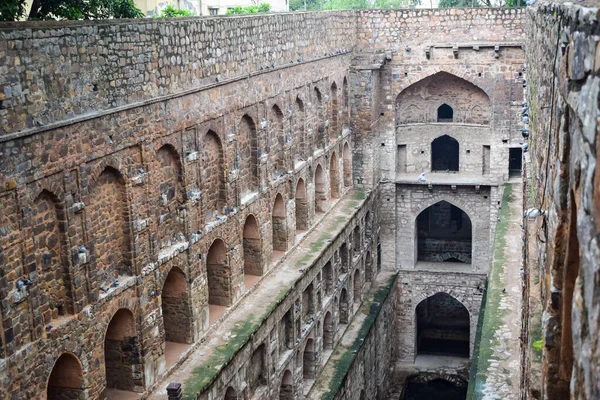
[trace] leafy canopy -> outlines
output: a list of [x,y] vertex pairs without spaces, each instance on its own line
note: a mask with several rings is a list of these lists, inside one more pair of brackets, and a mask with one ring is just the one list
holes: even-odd
[[182,9],[178,9],[172,6],[173,5],[168,5],[168,6],[161,10],[160,14],[156,17],[162,18],[185,17],[189,17],[194,16],[196,15],[192,12],[188,10]]
[[137,8],[132,0],[33,0],[29,14],[26,13],[27,0],[0,0],[0,21],[15,21],[25,18],[29,20],[84,20],[118,18],[139,18],[144,17],[143,13]]
[[244,7],[240,6],[236,6],[231,8],[227,10],[227,15],[240,14],[246,14],[265,13],[270,11],[271,7],[269,3],[261,3],[258,5],[252,5]]

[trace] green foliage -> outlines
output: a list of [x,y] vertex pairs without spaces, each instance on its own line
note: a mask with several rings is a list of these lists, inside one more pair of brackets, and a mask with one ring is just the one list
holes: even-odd
[[[118,18],[140,18],[144,17],[143,13],[137,8],[132,0],[33,0],[30,13],[27,17],[28,20],[88,20]],[[14,21],[22,18],[26,16],[25,10],[26,0],[0,0],[0,20],[5,21]]]
[[441,8],[467,8],[471,7],[474,8],[478,8],[482,6],[479,1],[480,0],[440,0],[438,7]]
[[265,13],[270,11],[270,4],[266,3],[261,3],[258,5],[252,5],[244,7],[240,6],[236,6],[231,8],[227,10],[227,15],[242,14],[248,14]]
[[411,8],[420,3],[421,0],[374,0],[374,3],[370,0],[330,0],[321,5],[322,9],[336,10],[341,9],[369,9],[373,8],[378,9],[388,9]]
[[324,4],[324,0],[290,0],[289,5],[290,11],[310,11],[319,10],[323,9]]
[[158,17],[161,18],[187,17],[191,17],[196,15],[195,14],[189,10],[179,9],[176,8],[169,4],[166,8],[162,9]]
[[537,350],[541,350],[543,345],[543,340],[539,340],[532,343],[532,347]]

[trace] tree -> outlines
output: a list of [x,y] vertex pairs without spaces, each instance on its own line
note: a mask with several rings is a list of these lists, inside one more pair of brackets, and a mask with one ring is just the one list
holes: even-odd
[[143,13],[137,8],[132,0],[33,0],[29,14],[26,14],[26,0],[0,0],[0,20],[5,21],[15,21],[27,16],[27,20],[84,20],[118,18],[139,18],[144,17]]
[[160,15],[159,13],[158,17],[163,18],[184,17],[188,17],[195,16],[195,14],[189,10],[179,9],[176,8],[171,5],[168,5],[168,6],[161,10]]

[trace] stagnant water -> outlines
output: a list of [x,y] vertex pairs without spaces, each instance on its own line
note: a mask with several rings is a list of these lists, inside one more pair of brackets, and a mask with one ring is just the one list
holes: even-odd
[[403,400],[466,400],[467,386],[457,386],[445,380],[437,379],[426,383],[416,382],[408,382],[404,393]]

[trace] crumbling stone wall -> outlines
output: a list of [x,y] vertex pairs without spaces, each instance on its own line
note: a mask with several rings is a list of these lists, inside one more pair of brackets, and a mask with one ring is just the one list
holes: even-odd
[[[597,275],[600,262],[600,249],[598,239],[600,215],[600,169],[598,159],[600,148],[598,94],[600,86],[600,48],[598,44],[600,33],[596,7],[591,8],[585,3],[576,5],[568,3],[543,3],[528,9],[527,54],[527,98],[530,120],[530,164],[528,168],[531,179],[525,192],[528,207],[536,207],[546,212],[528,226],[538,254],[528,254],[528,260],[538,258],[537,266],[526,262],[526,275],[539,273],[543,313],[541,334],[531,329],[525,334],[526,352],[531,350],[531,342],[543,340],[541,393],[528,393],[528,397],[552,398],[597,398],[600,394],[598,370],[600,353],[597,343],[600,327],[597,318],[599,303],[595,295],[598,287]],[[525,374],[529,372],[529,365],[525,365]]]

